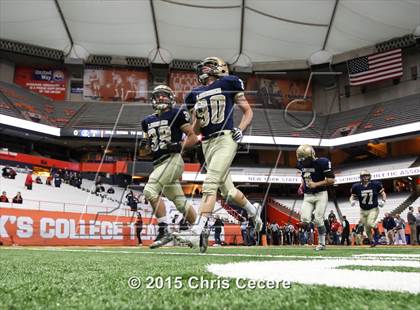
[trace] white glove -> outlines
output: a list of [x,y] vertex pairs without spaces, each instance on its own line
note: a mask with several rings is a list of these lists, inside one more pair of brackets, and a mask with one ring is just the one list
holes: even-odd
[[385,203],[385,200],[381,200],[378,202],[378,206],[381,208],[384,207]]
[[232,129],[232,137],[234,141],[238,143],[239,142],[242,140],[243,134],[241,129],[239,128],[236,128]]

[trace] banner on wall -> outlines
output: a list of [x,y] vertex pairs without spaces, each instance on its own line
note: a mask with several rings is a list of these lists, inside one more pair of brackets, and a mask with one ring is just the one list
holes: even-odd
[[65,100],[66,90],[66,84],[67,80],[65,71],[61,69],[49,69],[26,67],[16,67],[15,72],[15,77],[14,81],[15,83],[41,95],[51,98],[55,100]]
[[251,76],[247,79],[246,92],[246,96],[248,101],[252,106],[257,108],[280,109],[286,109],[286,107],[291,110],[306,111],[312,110],[312,87],[309,87],[307,95],[307,100],[302,100],[296,101],[288,106],[291,101],[297,99],[303,99],[304,97],[308,81],[304,80],[296,80],[280,79],[267,76]]
[[176,101],[178,104],[182,104],[187,94],[195,87],[199,85],[197,78],[196,72],[186,71],[174,71],[170,73],[169,82],[169,86],[175,91],[176,95]]
[[84,70],[83,87],[83,96],[85,100],[112,101],[122,101],[126,102],[141,101],[146,101],[148,98],[147,89],[148,91],[148,72],[125,69],[88,68]]
[[[128,246],[133,246],[137,245],[136,227],[135,223],[136,217],[132,217],[112,215],[69,212],[50,211],[26,209],[17,209],[5,207],[7,204],[2,204],[0,211],[0,240],[4,245],[61,246],[103,246],[107,245]],[[157,224],[156,219],[152,218],[143,217],[143,222],[141,234],[142,243],[149,246],[157,236]],[[225,223],[224,232],[224,239],[227,244],[239,244],[242,242],[240,229],[239,225]]]

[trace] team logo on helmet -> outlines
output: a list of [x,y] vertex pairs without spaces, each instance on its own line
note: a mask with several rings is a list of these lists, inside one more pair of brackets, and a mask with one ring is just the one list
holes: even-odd
[[315,159],[315,152],[311,145],[307,145],[306,144],[298,147],[298,148],[296,151],[296,156],[298,160],[299,161],[303,161],[306,159]]
[[156,112],[160,112],[168,108],[172,108],[175,104],[175,95],[172,89],[169,87],[165,85],[159,85],[154,88],[152,92],[152,100],[151,98],[153,108]]
[[216,57],[206,57],[202,62],[197,65],[196,70],[197,75],[200,82],[200,83],[205,84],[205,83],[209,76],[214,76],[218,77],[225,76],[229,75],[228,65],[226,63],[223,59]]

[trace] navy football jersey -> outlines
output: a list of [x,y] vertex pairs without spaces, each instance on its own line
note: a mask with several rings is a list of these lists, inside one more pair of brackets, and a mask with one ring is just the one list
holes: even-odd
[[187,111],[177,108],[172,108],[171,110],[157,114],[153,114],[146,117],[142,122],[142,129],[148,136],[150,143],[150,147],[153,154],[153,159],[155,160],[166,154],[170,153],[166,148],[167,144],[172,143],[181,142],[183,133],[181,129],[185,124],[189,124],[190,117]]
[[351,194],[357,196],[361,209],[368,210],[378,207],[378,196],[383,190],[382,182],[374,180],[369,182],[365,187],[361,182],[353,184],[351,190]]
[[233,119],[233,110],[235,101],[234,99],[236,95],[244,91],[244,85],[241,79],[233,75],[224,76],[216,80],[211,84],[207,86],[200,86],[193,89],[187,96],[185,100],[187,106],[189,110],[194,108],[197,117],[200,121],[201,133],[206,136],[222,130],[230,130],[234,128]]
[[298,161],[297,167],[301,172],[302,177],[304,182],[304,193],[316,193],[327,190],[325,186],[319,187],[312,189],[307,186],[307,181],[311,180],[315,182],[323,181],[326,177],[326,173],[332,173],[332,169],[330,160],[324,157],[320,157],[313,160],[310,167],[305,167]]

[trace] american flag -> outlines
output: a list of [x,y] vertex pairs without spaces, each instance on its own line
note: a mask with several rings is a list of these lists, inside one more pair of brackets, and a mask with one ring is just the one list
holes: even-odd
[[350,86],[357,86],[387,79],[396,78],[403,76],[402,59],[402,49],[396,49],[389,51],[375,54],[368,56],[353,59],[347,62]]

